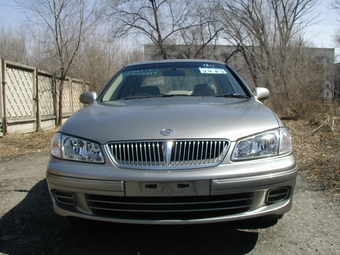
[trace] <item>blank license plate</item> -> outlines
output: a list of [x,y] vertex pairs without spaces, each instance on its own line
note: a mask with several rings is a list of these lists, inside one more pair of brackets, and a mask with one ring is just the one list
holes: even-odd
[[170,182],[126,182],[125,185],[126,196],[198,196],[209,195],[209,180],[204,180],[202,181],[192,181]]

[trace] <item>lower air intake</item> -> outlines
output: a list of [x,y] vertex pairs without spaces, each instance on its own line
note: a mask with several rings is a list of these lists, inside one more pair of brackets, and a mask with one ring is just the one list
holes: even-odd
[[122,197],[95,195],[87,195],[87,202],[92,213],[98,216],[124,219],[157,220],[170,220],[175,219],[180,220],[184,220],[219,217],[236,214],[249,211],[253,195],[252,193],[241,193],[243,194],[238,194],[211,196],[199,196],[177,197]]

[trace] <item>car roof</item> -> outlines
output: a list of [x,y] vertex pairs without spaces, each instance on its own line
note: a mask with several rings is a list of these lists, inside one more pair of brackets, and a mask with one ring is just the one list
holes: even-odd
[[221,64],[225,65],[225,63],[219,61],[203,59],[167,59],[163,60],[155,60],[139,62],[134,63],[126,65],[126,67],[142,65],[154,64],[173,63],[206,63],[217,64]]

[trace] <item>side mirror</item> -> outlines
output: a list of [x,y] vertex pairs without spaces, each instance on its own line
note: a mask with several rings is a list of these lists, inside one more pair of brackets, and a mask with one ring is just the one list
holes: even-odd
[[97,97],[97,93],[92,91],[87,91],[89,92],[85,92],[80,95],[80,99],[79,97],[81,103],[85,104],[89,104],[93,102]]
[[270,94],[269,90],[267,88],[261,87],[255,87],[254,91],[253,92],[254,95],[257,100],[264,100],[269,98]]

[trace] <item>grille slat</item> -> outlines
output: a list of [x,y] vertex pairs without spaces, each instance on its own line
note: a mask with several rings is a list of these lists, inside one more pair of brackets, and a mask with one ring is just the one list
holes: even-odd
[[[236,210],[245,208],[247,209],[250,207],[245,205],[243,206],[219,208],[201,209],[188,209],[176,210],[172,210],[171,213],[191,213],[196,212],[194,213],[203,212],[221,211],[232,210]],[[93,210],[100,210],[116,212],[143,213],[168,213],[171,211],[167,210],[135,210],[110,208],[106,208],[100,207],[91,206],[90,209]]]
[[135,219],[140,219],[151,220],[155,219],[159,220],[164,219],[194,219],[225,216],[249,211],[252,200],[252,193],[242,193],[240,194],[223,195],[213,196],[202,196],[180,197],[122,197],[95,195],[87,195],[87,203],[92,213],[99,216],[116,218]]
[[[227,203],[238,202],[247,201],[250,199],[248,198],[243,198],[239,199],[231,199],[226,201],[222,200],[212,201],[190,202],[184,202],[186,203],[180,202],[163,203],[155,202],[151,203],[145,202],[133,202],[133,205],[161,205],[165,206],[178,205],[184,205],[182,204],[189,205],[201,205],[216,204]],[[86,200],[91,203],[101,203],[105,204],[124,205],[131,205],[131,202],[113,201],[91,199]]]
[[229,142],[225,140],[194,140],[190,141],[150,141],[128,142],[107,143],[109,154],[115,163],[116,164],[121,167],[142,169],[149,168],[156,168],[160,169],[206,167],[216,166],[222,162],[228,150]]

